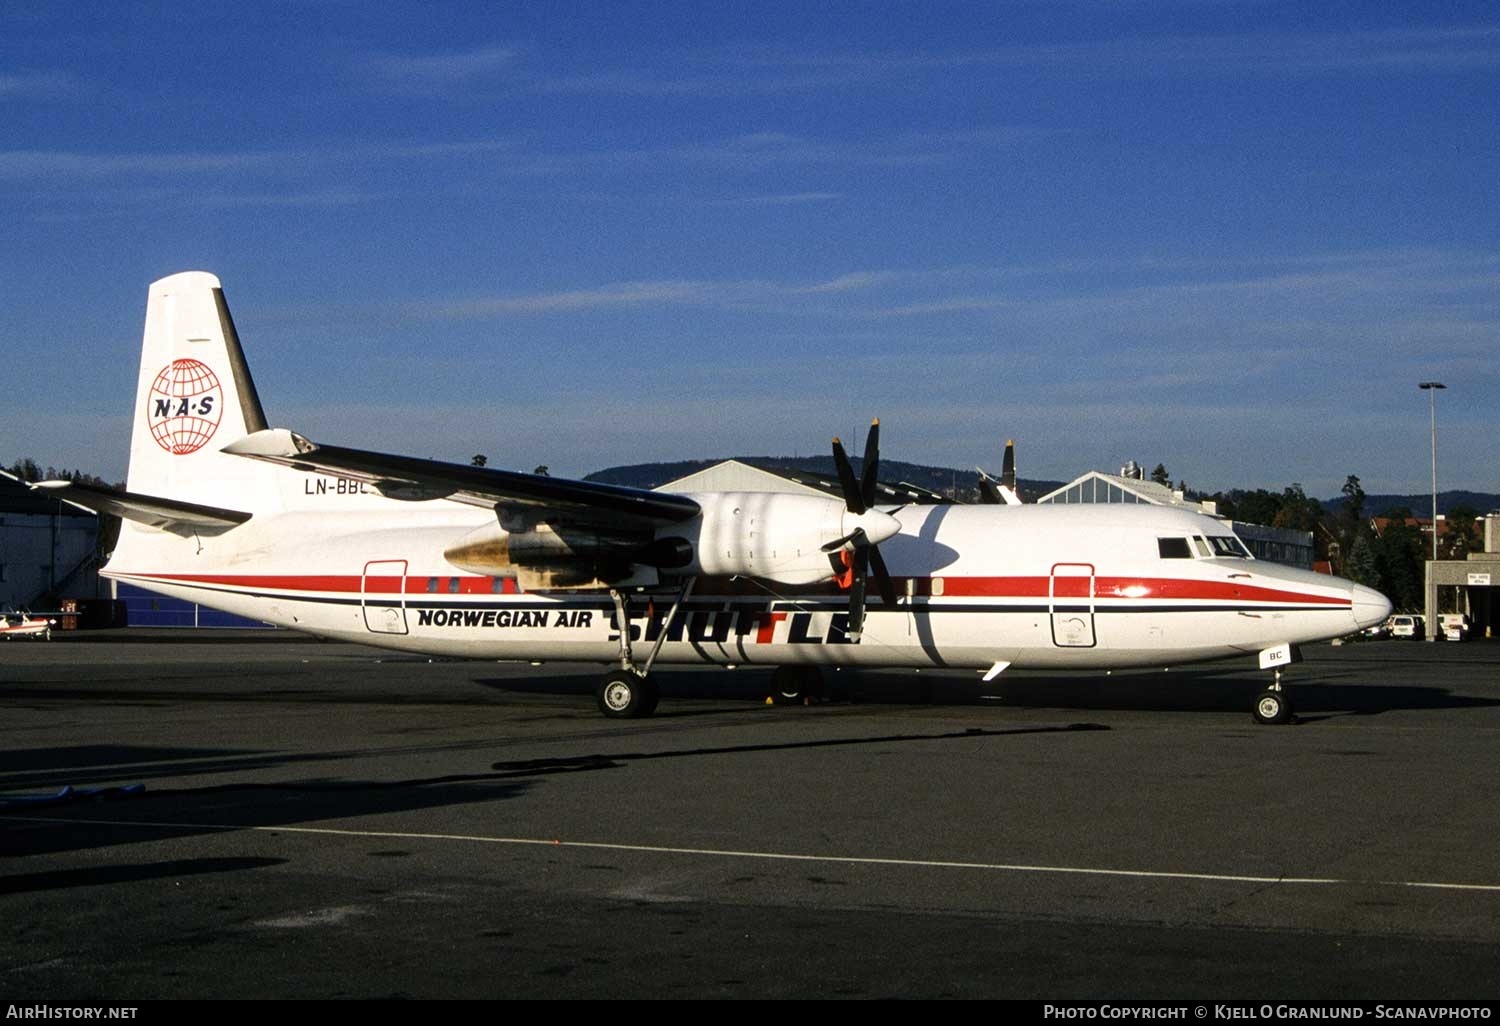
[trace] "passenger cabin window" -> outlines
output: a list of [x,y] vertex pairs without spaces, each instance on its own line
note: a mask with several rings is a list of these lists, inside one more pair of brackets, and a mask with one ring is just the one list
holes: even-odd
[[1193,557],[1187,538],[1159,538],[1158,543],[1160,559],[1189,559]]

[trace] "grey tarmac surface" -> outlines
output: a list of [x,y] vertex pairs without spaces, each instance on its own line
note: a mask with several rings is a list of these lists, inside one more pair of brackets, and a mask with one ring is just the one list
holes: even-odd
[[[1315,645],[1288,675],[1300,722],[1281,728],[1255,726],[1248,707],[1264,676],[1245,664],[1104,677],[1014,674],[982,686],[974,674],[881,674],[841,680],[854,701],[792,707],[763,705],[766,671],[666,670],[659,715],[643,721],[606,721],[593,706],[594,666],[436,662],[278,633],[123,631],[0,644],[0,991],[11,1001],[123,1001],[153,998],[944,998],[1423,999],[1500,997],[1500,643]],[[70,786],[75,800],[44,801]]]

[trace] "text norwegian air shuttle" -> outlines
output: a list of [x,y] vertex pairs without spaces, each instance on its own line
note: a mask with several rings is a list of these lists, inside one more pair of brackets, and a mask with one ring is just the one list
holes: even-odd
[[[1346,581],[1253,560],[1224,524],[1207,516],[1149,505],[943,505],[876,507],[877,427],[871,429],[860,480],[834,440],[844,498],[778,493],[660,493],[326,446],[268,426],[217,277],[187,271],[150,286],[126,492],[116,493],[59,481],[41,485],[72,501],[126,518],[106,576],[312,634],[415,652],[486,659],[589,660],[616,666],[597,686],[598,707],[609,717],[647,716],[657,704],[654,663],[775,664],[778,691],[810,691],[821,666],[979,668],[988,680],[1008,667],[1090,669],[1160,666],[1252,653],[1277,674],[1253,705],[1258,721],[1285,722],[1291,710],[1278,678],[1300,643],[1337,637],[1383,621],[1392,608],[1384,595]],[[880,599],[866,610],[866,582],[872,575]]]

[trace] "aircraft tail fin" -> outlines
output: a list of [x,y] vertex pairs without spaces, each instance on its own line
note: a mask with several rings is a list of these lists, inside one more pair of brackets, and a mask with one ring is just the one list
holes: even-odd
[[134,415],[127,492],[214,508],[252,510],[276,500],[277,489],[266,469],[220,452],[225,445],[268,425],[217,276],[203,272],[184,272],[153,282],[149,291]]

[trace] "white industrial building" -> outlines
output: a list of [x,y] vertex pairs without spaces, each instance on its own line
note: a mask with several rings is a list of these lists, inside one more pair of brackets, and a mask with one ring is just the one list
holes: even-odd
[[1493,636],[1500,628],[1500,609],[1494,599],[1496,587],[1500,587],[1500,513],[1491,513],[1484,518],[1483,551],[1471,553],[1463,560],[1426,561],[1425,589],[1426,635],[1430,639],[1438,636],[1439,589],[1454,588],[1453,602],[1443,601],[1442,606],[1466,614],[1474,634],[1485,637]]
[[1128,474],[1114,475],[1094,470],[1037,499],[1037,503],[1142,503],[1188,509],[1224,520],[1257,558],[1280,564],[1312,570],[1315,556],[1314,536],[1309,532],[1234,521],[1220,516],[1215,502],[1189,500],[1182,491]]

